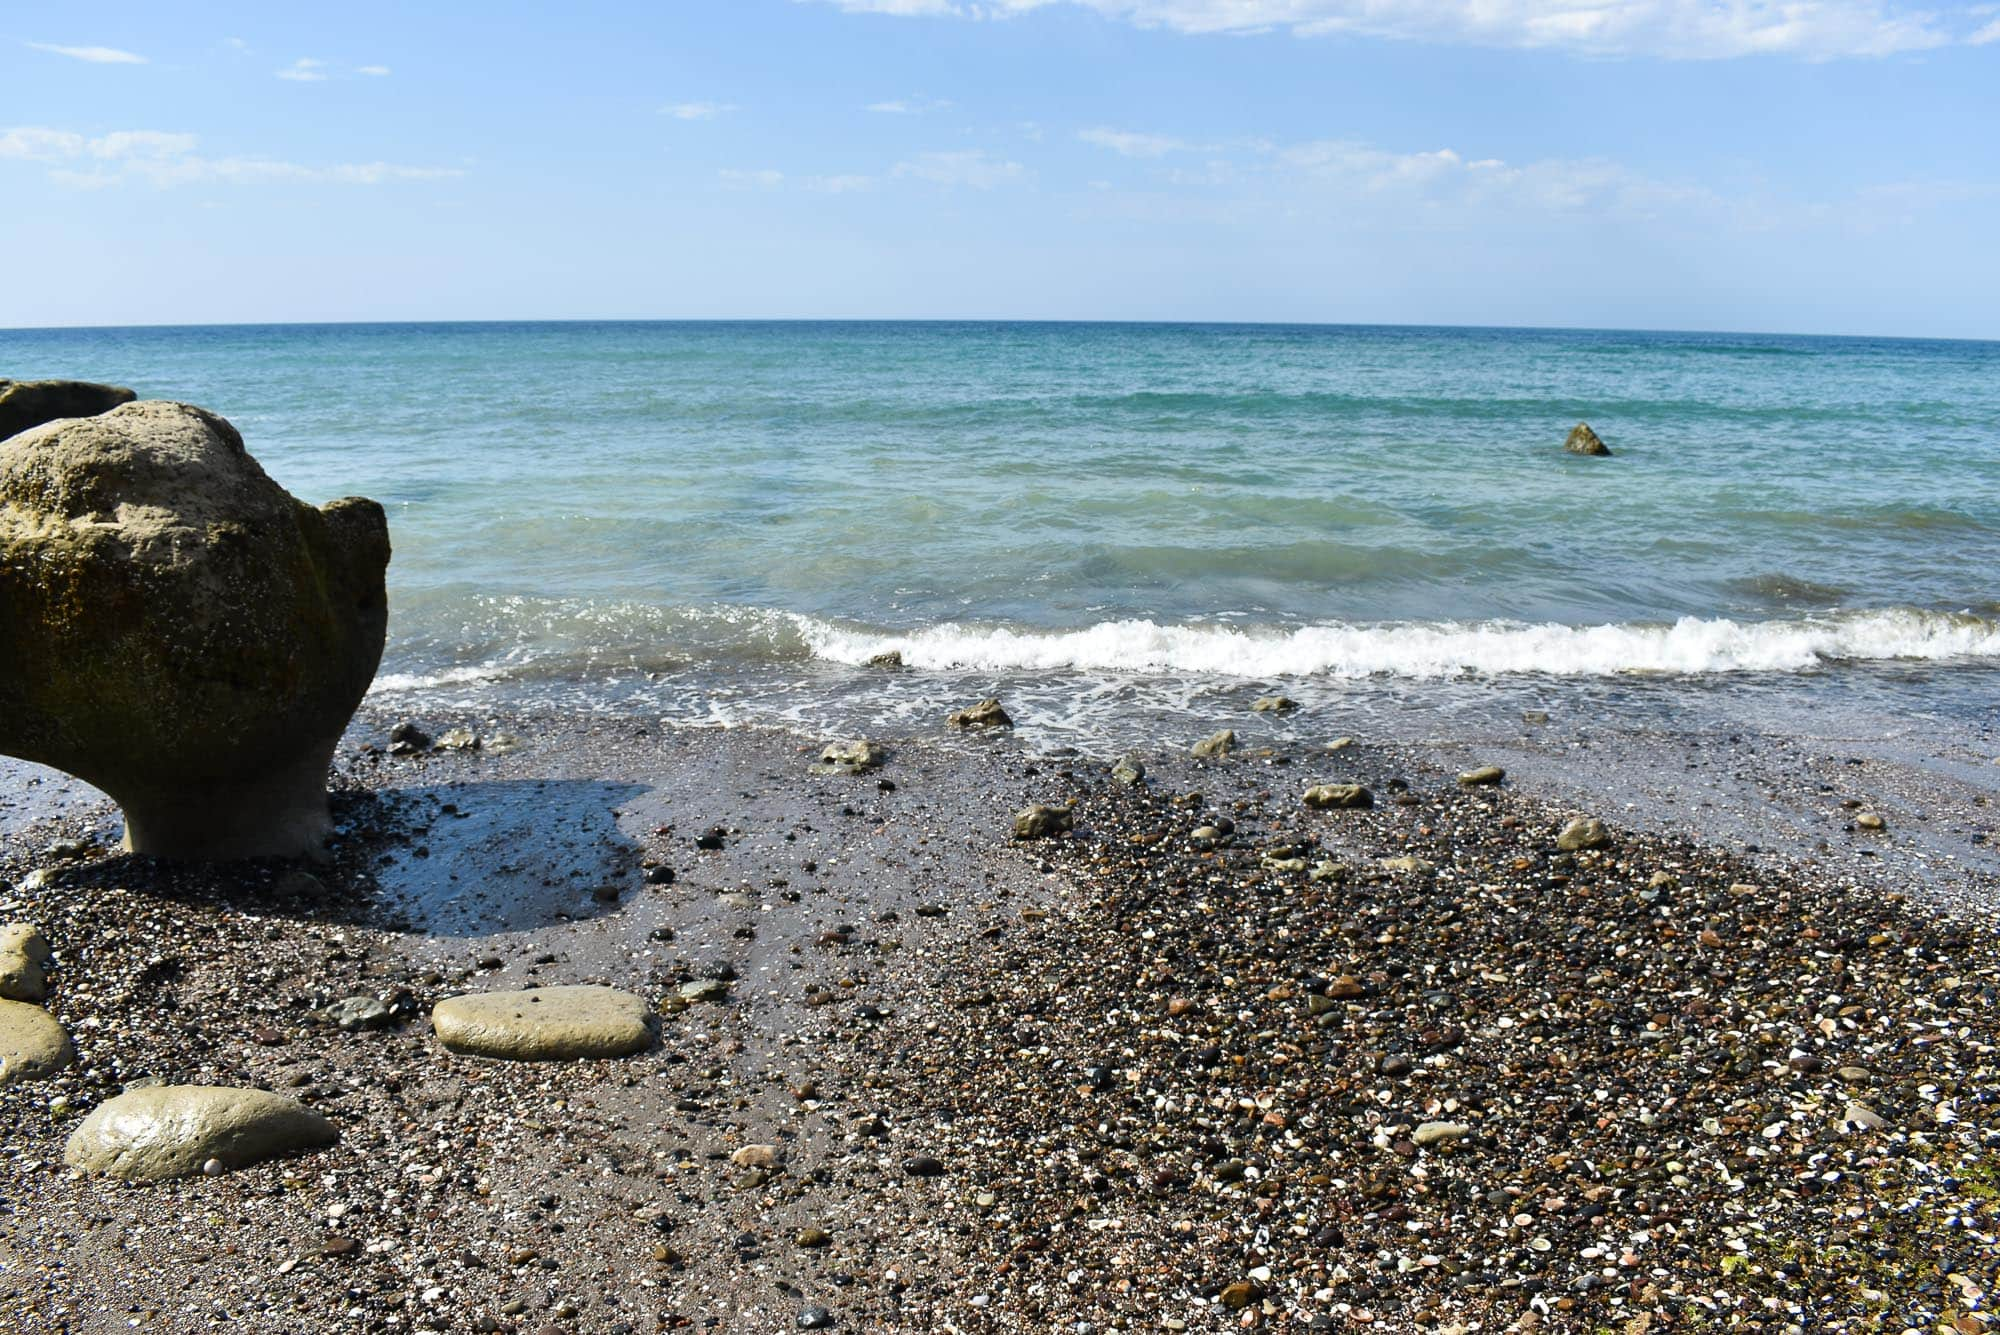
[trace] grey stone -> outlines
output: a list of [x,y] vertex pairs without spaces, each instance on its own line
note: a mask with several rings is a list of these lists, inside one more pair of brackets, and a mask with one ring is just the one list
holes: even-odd
[[988,697],[965,709],[957,711],[948,716],[948,723],[952,726],[964,728],[1014,728],[1014,722],[996,698]]
[[1498,765],[1485,765],[1460,773],[1457,777],[1457,782],[1464,786],[1487,786],[1498,785],[1505,779],[1506,771]]
[[1307,788],[1302,797],[1306,806],[1317,809],[1365,809],[1373,806],[1372,792],[1364,786],[1354,783],[1315,785]]
[[328,1021],[345,1031],[382,1028],[388,1026],[393,1018],[390,1008],[375,996],[358,995],[342,999],[326,1007],[323,1013]]
[[1267,713],[1288,713],[1296,710],[1300,707],[1296,701],[1282,695],[1258,697],[1252,704],[1252,712]]
[[1223,729],[1194,744],[1192,754],[1198,758],[1214,758],[1227,755],[1235,749],[1237,739],[1234,730]]
[[1436,1145],[1453,1143],[1471,1133],[1471,1127],[1465,1123],[1434,1121],[1420,1124],[1412,1134],[1411,1140],[1420,1147],[1428,1147]]
[[59,1023],[40,1007],[20,1001],[0,1000],[0,1086],[51,1076],[67,1067],[75,1057],[69,1036]]
[[679,988],[678,995],[683,1002],[692,1004],[721,1002],[729,998],[730,984],[725,980],[713,978],[690,981]]
[[23,924],[0,925],[0,999],[38,1003],[46,998],[46,967],[53,956],[48,943],[35,926]]
[[1569,821],[1558,834],[1557,846],[1560,851],[1571,852],[1597,848],[1609,843],[1610,838],[1609,831],[1602,821],[1593,817],[1581,817]]
[[517,1060],[565,1060],[627,1056],[647,1048],[654,1040],[653,1016],[643,1000],[635,995],[605,986],[582,985],[460,995],[437,1003],[432,1012],[432,1026],[443,1046],[457,1053]]
[[273,1157],[330,1144],[338,1135],[330,1121],[288,1098],[256,1089],[181,1085],[129,1090],[97,1107],[71,1134],[65,1150],[65,1162],[90,1174],[144,1182],[156,1182],[200,1173],[207,1162],[215,1160],[228,1170],[246,1167]]
[[1072,830],[1074,823],[1073,813],[1069,808],[1034,805],[1015,814],[1013,821],[1013,831],[1015,839],[1026,840],[1045,838]]
[[887,751],[880,746],[864,739],[830,742],[823,750],[818,760],[811,768],[818,773],[857,774],[878,768],[886,762]]
[[383,575],[390,555],[386,522],[375,502],[349,498],[315,509],[292,498],[262,471],[228,421],[187,404],[137,401],[96,416],[52,421],[0,442],[0,752],[62,769],[108,792],[125,811],[127,849],[164,857],[207,860],[317,854],[331,826],[325,779],[333,750],[378,666],[387,622]]
[[1111,777],[1122,785],[1135,786],[1144,781],[1146,771],[1143,764],[1136,758],[1128,756],[1117,761],[1111,771]]

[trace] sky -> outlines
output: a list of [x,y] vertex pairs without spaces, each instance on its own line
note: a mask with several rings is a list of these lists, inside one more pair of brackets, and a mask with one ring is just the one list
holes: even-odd
[[1701,329],[2000,338],[2000,3],[1915,6],[1883,0],[676,0],[672,3],[334,5],[73,3],[0,10],[0,327],[357,320],[649,318],[947,318],[1286,321]]

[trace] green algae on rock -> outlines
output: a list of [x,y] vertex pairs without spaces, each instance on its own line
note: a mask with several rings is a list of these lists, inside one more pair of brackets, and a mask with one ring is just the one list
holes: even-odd
[[124,808],[129,850],[185,860],[311,855],[331,828],[324,777],[335,745],[378,666],[386,627],[387,525],[377,503],[350,497],[317,509],[295,500],[265,474],[228,421],[191,405],[150,401],[125,404],[99,416],[52,421],[0,443],[0,752],[62,769],[103,789]]

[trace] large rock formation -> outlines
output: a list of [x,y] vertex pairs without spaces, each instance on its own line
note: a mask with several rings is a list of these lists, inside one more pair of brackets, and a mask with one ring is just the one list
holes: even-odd
[[134,400],[137,396],[130,388],[75,381],[17,381],[0,379],[0,440],[57,419],[94,416]]
[[190,405],[146,400],[94,416],[53,421],[0,442],[0,752],[63,769],[107,791],[125,810],[128,849],[193,860],[317,852],[330,827],[325,779],[334,746],[378,666],[386,628],[384,581],[389,545],[384,513],[373,501],[346,498],[317,510],[294,499],[263,472],[228,421]]

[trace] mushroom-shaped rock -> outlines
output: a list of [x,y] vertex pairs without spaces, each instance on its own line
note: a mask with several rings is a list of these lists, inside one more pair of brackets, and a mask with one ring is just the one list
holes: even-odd
[[1609,456],[1612,452],[1606,444],[1588,424],[1579,422],[1569,433],[1565,442],[1565,449],[1570,453],[1588,456]]
[[338,1137],[333,1123],[291,1099],[263,1090],[192,1085],[147,1087],[126,1092],[100,1105],[72,1132],[65,1149],[65,1162],[88,1173],[141,1182],[156,1182],[200,1173],[211,1159],[231,1170],[330,1143]]
[[325,780],[333,749],[379,664],[386,625],[384,578],[390,548],[383,510],[372,501],[350,498],[316,509],[294,499],[265,474],[228,421],[190,405],[145,400],[92,417],[52,421],[0,443],[0,752],[62,769],[102,788],[125,810],[127,849],[169,858],[210,859],[314,854],[331,828]]
[[653,1016],[641,997],[605,986],[581,985],[460,995],[440,1002],[433,1009],[432,1024],[439,1041],[449,1050],[465,1054],[519,1060],[562,1060],[623,1057],[645,1049],[654,1041]]
[[0,1000],[0,1087],[26,1080],[46,1078],[66,1068],[73,1060],[74,1052],[69,1035],[55,1019],[39,1007],[25,1002]]
[[129,388],[87,382],[56,380],[20,381],[0,379],[0,440],[54,420],[95,416],[134,400],[137,395]]

